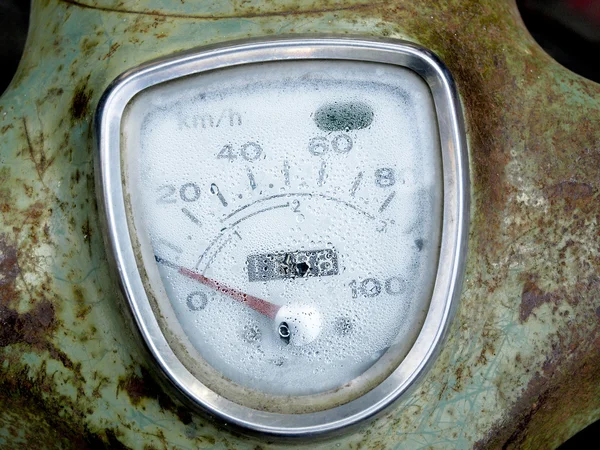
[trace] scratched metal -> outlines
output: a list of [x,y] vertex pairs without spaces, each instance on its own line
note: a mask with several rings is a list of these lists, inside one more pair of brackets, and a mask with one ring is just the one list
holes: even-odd
[[470,251],[462,301],[442,354],[417,390],[372,424],[324,442],[297,444],[303,448],[553,448],[600,415],[600,88],[562,67],[542,51],[526,31],[512,0],[384,1],[300,1],[83,0],[35,0],[25,54],[12,84],[0,99],[0,448],[270,449],[290,446],[238,435],[207,420],[178,401],[153,375],[153,368],[134,332],[107,262],[94,195],[91,119],[99,97],[110,81],[127,68],[156,57],[222,40],[285,33],[349,33],[403,38],[430,47],[446,62],[456,79],[466,113],[473,193]]

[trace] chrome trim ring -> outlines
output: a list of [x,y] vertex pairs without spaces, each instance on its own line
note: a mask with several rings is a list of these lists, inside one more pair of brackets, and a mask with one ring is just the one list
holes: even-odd
[[[469,214],[469,178],[467,150],[460,101],[451,75],[442,62],[431,52],[414,44],[401,41],[352,37],[299,37],[295,36],[231,42],[203,48],[145,64],[124,73],[111,84],[100,101],[95,119],[97,195],[106,217],[106,244],[120,277],[121,287],[144,340],[158,364],[170,380],[196,404],[225,421],[258,432],[287,437],[311,436],[330,432],[356,424],[381,412],[408,391],[431,364],[438,352],[459,299],[466,257]],[[302,414],[281,414],[256,410],[235,403],[211,391],[190,373],[171,349],[152,310],[136,260],[136,256],[129,233],[126,204],[122,183],[121,148],[121,121],[126,107],[134,96],[147,88],[185,76],[233,66],[274,61],[315,59],[363,61],[395,65],[410,69],[420,75],[430,87],[437,117],[442,158],[444,198],[441,245],[436,279],[427,316],[417,339],[409,353],[392,374],[368,393],[349,402],[327,410]]]

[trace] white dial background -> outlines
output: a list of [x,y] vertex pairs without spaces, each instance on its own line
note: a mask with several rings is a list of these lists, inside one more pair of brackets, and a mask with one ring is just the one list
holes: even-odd
[[[193,349],[226,378],[242,386],[272,395],[301,395],[322,393],[345,385],[369,369],[390,346],[403,355],[410,349],[424,320],[435,278],[441,230],[442,180],[435,114],[428,87],[413,71],[383,64],[341,61],[296,61],[249,65],[199,75],[144,91],[134,100],[123,123],[129,189],[136,229],[148,234],[164,286],[164,307],[171,310]],[[338,274],[250,281],[247,262],[252,255],[302,252],[329,249],[337,256]],[[188,275],[197,273],[223,286],[286,308],[306,307],[320,317],[315,340],[297,345],[280,338],[277,321]]]

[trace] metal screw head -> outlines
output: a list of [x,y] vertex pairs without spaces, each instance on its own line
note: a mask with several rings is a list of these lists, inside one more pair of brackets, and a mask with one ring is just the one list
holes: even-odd
[[280,336],[281,339],[285,341],[286,344],[288,344],[290,339],[291,333],[291,332],[287,323],[285,322],[281,322],[278,327],[278,332]]

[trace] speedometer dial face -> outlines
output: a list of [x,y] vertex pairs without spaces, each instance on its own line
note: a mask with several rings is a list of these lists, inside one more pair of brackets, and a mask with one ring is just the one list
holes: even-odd
[[243,407],[274,413],[309,413],[335,408],[365,395],[394,373],[420,338],[432,304],[443,241],[445,175],[438,113],[429,83],[408,67],[375,61],[310,59],[292,59],[216,68],[147,87],[128,102],[120,121],[120,160],[127,225],[141,280],[156,328],[185,372],[219,396]]

